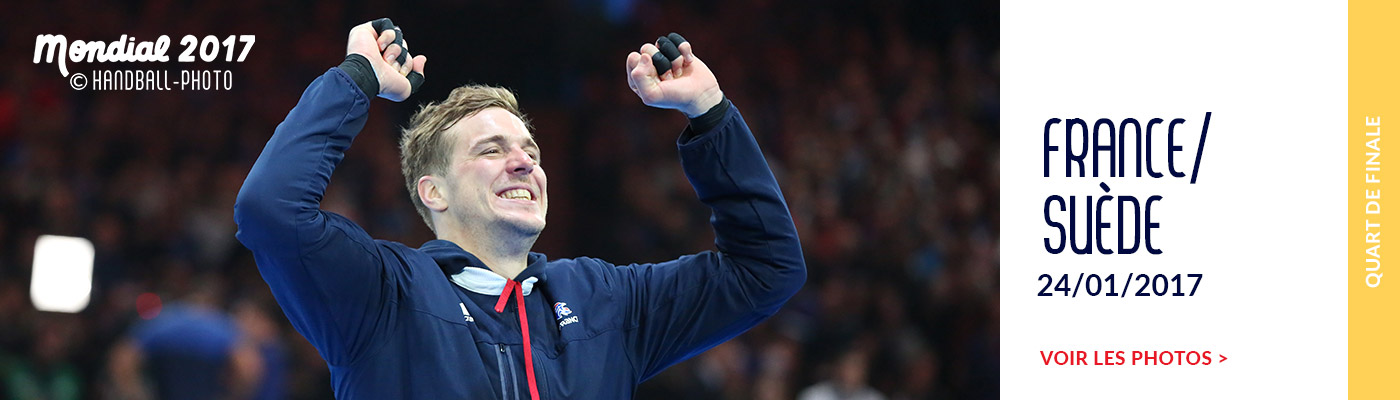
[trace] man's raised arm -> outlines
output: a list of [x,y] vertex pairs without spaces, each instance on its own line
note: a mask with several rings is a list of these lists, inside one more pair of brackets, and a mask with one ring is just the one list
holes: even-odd
[[[777,311],[806,281],[806,268],[794,223],[777,182],[752,134],[736,108],[724,97],[712,72],[693,53],[691,44],[676,34],[658,40],[660,49],[650,43],[628,56],[629,85],[645,103],[655,107],[677,109],[690,117],[690,123],[678,141],[682,167],[701,201],[712,209],[712,221],[719,253],[707,252],[664,263],[623,267],[633,292],[631,317],[636,319],[635,345],[638,379],[646,379],[668,366],[703,351],[744,332]],[[667,70],[658,75],[658,65]]]
[[353,28],[349,35],[346,61],[317,78],[303,94],[298,103],[278,127],[251,170],[238,195],[234,210],[238,239],[253,251],[260,271],[293,325],[316,346],[329,363],[336,364],[351,360],[374,333],[362,322],[384,317],[384,299],[394,294],[393,274],[373,240],[358,226],[341,216],[318,209],[332,173],[363,126],[372,94],[398,101],[406,99],[421,80],[425,57],[408,57],[402,33],[385,18]]

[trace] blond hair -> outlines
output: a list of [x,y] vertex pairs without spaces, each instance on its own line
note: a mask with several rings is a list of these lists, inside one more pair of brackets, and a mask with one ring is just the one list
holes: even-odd
[[533,131],[528,119],[519,109],[515,94],[507,89],[493,86],[472,84],[455,88],[444,101],[425,104],[411,117],[409,123],[403,130],[403,135],[400,141],[402,173],[415,208],[428,226],[435,231],[428,208],[424,205],[417,189],[417,181],[423,176],[446,173],[454,145],[444,132],[459,121],[490,107],[498,107],[508,111],[522,120],[528,130]]

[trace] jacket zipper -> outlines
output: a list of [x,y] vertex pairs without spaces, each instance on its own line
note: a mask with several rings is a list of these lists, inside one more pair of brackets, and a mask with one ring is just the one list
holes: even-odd
[[[512,398],[517,400],[521,399],[516,371],[515,363],[513,355],[505,344],[498,344],[498,367],[500,370],[500,377],[502,384],[502,395],[503,399],[507,399]],[[506,378],[508,373],[510,381],[509,387],[514,396],[508,396]],[[504,357],[504,363],[500,362]]]
[[501,392],[501,399],[508,400],[506,376],[507,373],[505,365],[505,357],[502,355],[506,353],[505,345],[501,344],[498,344],[498,351],[497,355],[498,365],[498,375],[500,382]]

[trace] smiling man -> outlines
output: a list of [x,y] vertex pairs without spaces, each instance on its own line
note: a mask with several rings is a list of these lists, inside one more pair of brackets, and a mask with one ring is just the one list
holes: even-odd
[[385,19],[351,29],[345,62],[315,80],[270,139],[240,191],[235,208],[239,240],[253,251],[260,271],[295,328],[316,347],[329,366],[338,398],[513,399],[631,399],[637,385],[668,367],[730,339],[772,315],[805,281],[806,271],[794,225],[777,184],[755,140],[736,108],[724,97],[713,74],[679,35],[672,34],[627,56],[628,84],[646,105],[682,111],[691,119],[677,141],[681,163],[701,202],[711,207],[716,249],[654,264],[617,265],[587,257],[551,261],[530,250],[545,224],[548,208],[548,181],[528,122],[510,90],[476,85],[457,88],[445,100],[425,106],[410,120],[402,141],[402,169],[415,207],[438,238],[416,248],[372,238],[352,221],[318,207],[333,170],[365,123],[369,102],[375,95],[399,102],[409,97],[422,78],[425,56],[409,57],[402,32]]
[[444,102],[427,105],[412,118],[402,140],[402,169],[410,195],[419,213],[441,241],[451,242],[473,254],[498,275],[513,278],[526,268],[527,253],[544,227],[548,208],[547,177],[540,163],[539,149],[512,93],[502,88],[471,85],[455,89]]

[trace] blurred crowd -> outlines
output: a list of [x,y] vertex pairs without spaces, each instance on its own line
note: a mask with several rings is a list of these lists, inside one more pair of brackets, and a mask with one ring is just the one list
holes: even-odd
[[[348,27],[387,14],[403,27],[413,52],[428,55],[426,89],[404,104],[375,101],[368,124],[336,172],[322,206],[360,223],[372,236],[417,245],[433,237],[409,203],[398,168],[397,131],[418,103],[442,98],[455,86],[471,82],[513,87],[535,126],[551,181],[551,216],[535,250],[556,258],[589,255],[618,263],[658,261],[713,248],[708,216],[679,169],[674,141],[686,122],[682,114],[643,106],[624,82],[624,57],[645,42],[673,30],[690,40],[751,126],[777,175],[801,235],[810,273],[807,284],[778,315],[747,333],[666,371],[641,386],[638,399],[924,399],[997,397],[999,384],[998,269],[998,4],[947,1],[879,0],[865,2],[756,0],[657,2],[638,0],[549,0],[530,7],[435,0],[411,7],[381,1],[118,2],[100,5],[63,1],[15,3],[0,48],[12,57],[0,76],[0,398],[43,399],[170,397],[170,381],[208,372],[207,390],[225,397],[331,399],[329,372],[315,350],[289,326],[257,271],[250,252],[234,239],[234,196],[265,142],[311,80],[342,59]],[[108,42],[125,33],[146,41],[158,36],[256,34],[256,44],[244,63],[69,64],[68,69],[231,69],[233,91],[77,91],[51,64],[30,64],[34,36],[48,33]],[[28,296],[34,240],[41,234],[81,236],[94,242],[96,253],[92,302],[78,315],[35,311]]]

